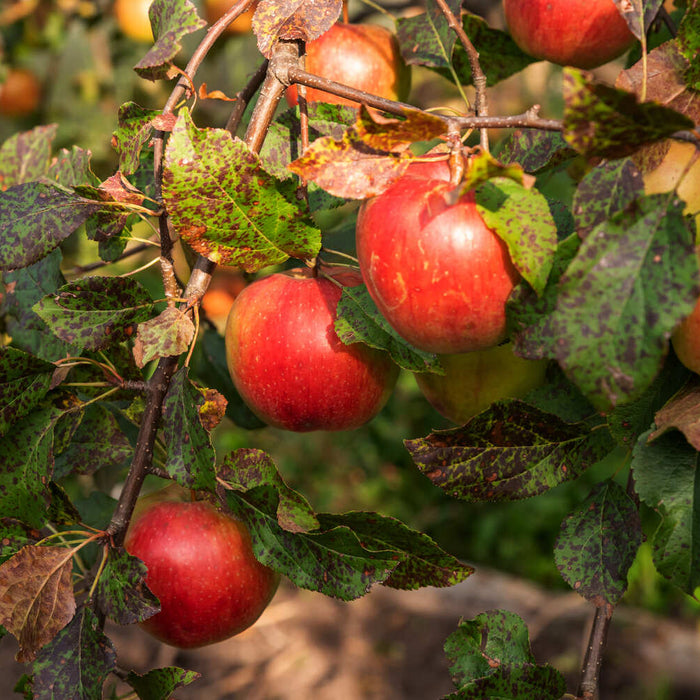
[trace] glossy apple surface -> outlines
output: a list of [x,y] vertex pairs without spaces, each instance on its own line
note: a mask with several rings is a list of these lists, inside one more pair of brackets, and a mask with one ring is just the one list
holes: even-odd
[[554,63],[588,69],[602,65],[619,56],[632,46],[635,40],[626,22],[612,0],[504,0],[503,6],[506,22],[512,38],[524,52],[536,58],[550,61]]
[[[254,12],[258,3],[256,1],[248,10],[240,15],[231,23],[227,27],[225,31],[230,34],[238,35],[247,33],[251,31]],[[205,16],[211,25],[215,22],[226,12],[232,7],[234,0],[205,0],[204,5]]]
[[333,277],[334,282],[305,268],[274,274],[250,284],[238,296],[230,312],[225,333],[228,366],[233,382],[244,401],[261,420],[273,426],[299,432],[318,430],[347,430],[357,428],[375,416],[385,404],[396,382],[398,370],[387,354],[362,344],[344,345],[335,333],[336,308],[342,293],[342,285],[353,286],[362,282],[359,273],[342,268],[324,268],[324,273]]
[[443,355],[440,359],[445,371],[444,376],[433,373],[415,373],[417,385],[430,404],[445,417],[457,424],[464,424],[472,417],[484,410],[495,401],[506,398],[521,398],[544,382],[547,365],[546,361],[524,359],[513,354],[512,345],[508,343],[487,350],[451,355]]
[[162,611],[140,623],[144,629],[163,642],[181,648],[193,648],[221,641],[241,632],[253,624],[269,603],[277,588],[279,577],[274,571],[258,562],[253,554],[249,533],[245,525],[206,502],[182,502],[164,501],[145,508],[132,522],[125,541],[126,550],[143,561],[148,569],[146,584],[160,601]]
[[[401,101],[407,98],[410,88],[410,70],[401,57],[397,39],[391,31],[379,25],[335,23],[329,30],[306,46],[306,70],[314,74],[384,98]],[[358,107],[358,103],[321,91],[306,87],[306,98],[308,102],[319,101]],[[291,107],[297,104],[297,86],[291,86],[286,92],[287,102]]]
[[406,176],[396,181],[382,194],[363,203],[358,214],[356,233],[356,248],[364,281],[379,310],[398,333],[410,343],[420,349],[441,354],[453,354],[494,347],[506,337],[506,301],[519,278],[505,244],[484,222],[476,207],[473,191],[464,193],[452,204],[450,197],[453,187],[443,179]]
[[0,114],[16,117],[29,115],[38,108],[41,97],[41,86],[35,74],[29,70],[21,68],[9,68],[0,85]]

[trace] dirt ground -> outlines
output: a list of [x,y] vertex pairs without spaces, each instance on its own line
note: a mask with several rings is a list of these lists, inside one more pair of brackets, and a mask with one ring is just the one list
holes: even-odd
[[[378,586],[366,597],[348,604],[285,585],[254,627],[231,640],[199,650],[183,652],[155,642],[136,627],[107,629],[118,651],[120,666],[142,672],[154,667],[176,665],[201,672],[202,678],[174,694],[180,700],[434,700],[454,690],[443,650],[444,639],[455,629],[460,617],[469,618],[492,608],[504,608],[520,615],[528,623],[533,651],[539,661],[549,661],[567,676],[569,692],[574,692],[592,608],[575,593],[553,593],[500,573],[480,569],[470,579],[454,588],[401,592]],[[601,700],[695,700],[700,697],[700,628],[621,606],[615,614],[602,674]],[[0,699],[16,697],[11,688],[25,669],[13,661],[17,643],[10,636],[0,640]]]

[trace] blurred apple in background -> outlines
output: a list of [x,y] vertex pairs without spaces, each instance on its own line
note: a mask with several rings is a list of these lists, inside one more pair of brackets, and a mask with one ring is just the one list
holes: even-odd
[[[227,12],[237,0],[204,0],[204,16],[211,25],[215,22],[226,12]],[[245,34],[251,31],[253,16],[258,3],[254,2],[251,8],[240,15],[229,25],[225,31],[230,34],[236,35]]]
[[0,114],[13,117],[27,116],[37,109],[41,100],[41,86],[39,80],[33,72],[24,68],[8,68],[4,73],[0,73]]
[[506,398],[520,398],[544,383],[548,362],[544,360],[530,360],[521,358],[513,354],[513,345],[509,343],[485,350],[440,356],[446,374],[424,373],[415,374],[416,381],[421,391],[434,408],[445,417],[457,424],[464,424],[473,416],[482,411],[495,401]]
[[228,315],[236,298],[245,287],[247,283],[241,271],[219,267],[214,272],[208,289],[201,301],[201,309],[209,320],[213,323],[219,332],[223,333]]

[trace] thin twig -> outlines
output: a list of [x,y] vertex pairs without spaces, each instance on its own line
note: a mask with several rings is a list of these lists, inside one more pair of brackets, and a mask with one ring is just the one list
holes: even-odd
[[[480,65],[478,52],[464,30],[461,23],[448,6],[445,0],[436,0],[437,4],[447,21],[450,27],[456,34],[465,49],[470,64],[475,93],[475,113],[477,117],[488,117],[488,103],[486,93],[487,78]],[[486,128],[480,128],[480,139],[482,150],[489,152],[488,132]]]
[[607,602],[596,608],[588,644],[584,658],[581,677],[576,700],[594,700],[598,689],[600,669],[604,650],[606,645],[608,632],[612,618],[613,606]]
[[246,109],[250,101],[262,84],[268,71],[269,60],[265,59],[252,76],[247,84],[236,96],[232,111],[229,117],[225,127],[233,136],[235,136]]

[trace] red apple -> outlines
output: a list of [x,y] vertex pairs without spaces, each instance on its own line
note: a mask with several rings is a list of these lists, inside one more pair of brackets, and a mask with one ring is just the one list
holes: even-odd
[[233,304],[225,331],[228,365],[233,382],[244,401],[260,419],[273,426],[299,432],[318,430],[346,430],[356,428],[373,418],[385,404],[396,382],[398,370],[387,354],[362,344],[344,345],[335,333],[336,308],[344,286],[355,286],[362,282],[360,274],[344,268],[329,267],[316,277],[309,269],[297,269],[258,280],[244,289]]
[[0,114],[15,117],[27,116],[33,113],[39,106],[41,99],[41,86],[37,77],[32,71],[22,68],[9,68],[4,76],[0,75]]
[[[306,70],[314,74],[384,98],[401,101],[407,98],[410,87],[410,70],[402,59],[397,39],[391,31],[379,25],[335,23],[329,30],[306,46]],[[319,101],[358,107],[358,103],[321,91],[306,87],[306,98],[308,102]],[[297,88],[293,85],[287,91],[287,102],[291,107],[297,104]]]
[[535,58],[548,60],[554,63],[588,69],[602,65],[621,55],[634,44],[635,38],[613,0],[505,0],[503,4],[506,22],[513,39],[522,50]]
[[415,374],[416,381],[422,393],[435,409],[445,417],[457,424],[462,424],[497,400],[508,398],[520,398],[544,383],[547,361],[524,359],[514,355],[511,343],[481,351],[440,356],[446,374],[424,373]]
[[[240,15],[227,27],[225,31],[230,34],[237,35],[246,34],[251,31],[253,16],[258,3],[254,2],[252,6],[245,12]],[[214,23],[226,12],[232,7],[234,0],[204,0],[204,9],[205,15],[210,24]]]
[[[453,354],[494,347],[506,337],[506,301],[519,278],[505,244],[484,222],[476,207],[474,191],[465,192],[454,202],[450,196],[454,189],[445,179],[423,179],[417,169],[414,174],[402,177],[380,195],[364,202],[359,211],[356,232],[356,245],[361,271],[369,292],[381,313],[402,337],[419,349],[442,354]],[[450,176],[444,167],[440,173]]]
[[144,629],[163,642],[181,648],[191,648],[219,642],[243,631],[255,622],[269,603],[277,588],[279,575],[256,560],[252,550],[249,531],[245,525],[206,502],[187,502],[163,501],[145,507],[132,522],[125,541],[126,550],[143,561],[148,569],[146,584],[160,601],[162,611],[140,623]]

